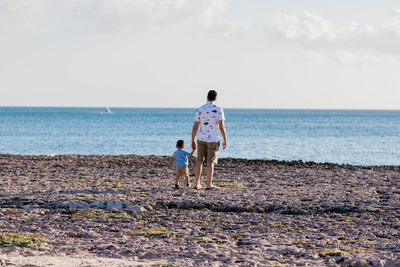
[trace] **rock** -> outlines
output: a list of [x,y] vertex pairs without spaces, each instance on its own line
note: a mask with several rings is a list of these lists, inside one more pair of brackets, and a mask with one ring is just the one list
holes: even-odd
[[369,265],[365,259],[356,259],[352,261],[351,264],[352,267],[368,267]]
[[398,260],[397,264],[395,261],[391,260],[385,260],[384,267],[396,267],[400,266],[400,260]]
[[185,209],[189,209],[193,207],[194,206],[194,202],[191,200],[185,200],[183,201],[177,205],[179,207],[177,208]]
[[55,204],[56,209],[57,208],[61,208],[73,210],[82,209],[88,209],[89,207],[88,203],[76,202],[60,201]]
[[385,261],[383,260],[371,260],[370,262],[373,267],[384,267],[385,265]]

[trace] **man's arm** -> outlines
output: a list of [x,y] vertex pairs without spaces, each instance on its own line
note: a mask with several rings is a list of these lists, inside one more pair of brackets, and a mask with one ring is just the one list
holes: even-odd
[[225,125],[223,120],[221,120],[217,123],[219,124],[219,128],[221,132],[223,139],[224,139],[222,147],[224,148],[222,149],[226,149],[227,145],[227,141],[226,132]]
[[199,122],[195,121],[193,125],[192,134],[192,142],[191,146],[193,150],[196,150],[196,145],[195,138],[198,130],[199,124]]

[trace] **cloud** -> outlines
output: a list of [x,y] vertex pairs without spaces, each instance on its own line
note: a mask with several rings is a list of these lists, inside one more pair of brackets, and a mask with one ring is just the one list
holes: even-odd
[[70,15],[68,7],[77,5],[86,0],[0,0],[0,27],[13,30],[14,29],[33,29],[39,25],[54,14],[68,16]]
[[224,27],[230,28],[229,23],[223,21],[223,17],[228,7],[228,0],[128,0],[95,0],[92,4],[86,11],[86,13],[80,12],[80,17],[99,25],[100,29],[117,30],[139,30],[151,27],[165,28],[178,24],[188,27],[195,30],[208,30],[212,28],[220,29]]
[[197,15],[200,20],[201,21],[203,26],[208,27],[212,27],[213,25],[221,23],[221,19],[228,8],[228,2],[225,0],[206,0],[201,2],[200,2],[199,6],[194,6],[194,10],[198,10],[198,14]]
[[41,27],[55,22],[54,17],[57,17],[58,29],[68,28],[70,30],[77,29],[81,31],[89,28],[104,31],[144,31],[150,28],[166,29],[170,27],[178,31],[184,29],[186,33],[196,33],[200,32],[222,36],[238,35],[244,38],[260,37],[260,32],[265,35],[268,40],[282,44],[288,44],[298,46],[306,50],[311,50],[332,55],[336,54],[344,62],[353,62],[350,58],[349,53],[364,53],[368,51],[386,54],[400,54],[400,9],[391,9],[387,22],[381,25],[372,25],[356,23],[345,26],[339,26],[332,21],[319,15],[305,10],[299,14],[274,14],[265,22],[257,21],[250,17],[245,21],[236,21],[226,16],[232,2],[228,0],[68,0],[0,0],[0,27],[4,29],[12,29],[16,27]]
[[15,26],[19,27],[28,25],[36,23],[41,21],[50,9],[54,1],[48,0],[0,0],[0,14],[3,18],[3,23],[8,21],[7,26]]
[[304,10],[301,14],[296,15],[280,14],[274,15],[267,23],[266,30],[267,38],[276,42],[298,45],[311,50],[326,51],[336,51],[339,58],[344,62],[354,62],[354,57],[349,54],[367,51],[389,54],[391,53],[400,54],[400,10],[394,9],[388,22],[382,25],[365,25],[357,23],[342,27],[337,26],[332,21]]
[[29,12],[42,11],[44,6],[51,3],[53,1],[49,0],[0,0],[0,12],[3,13],[14,13]]
[[0,15],[6,16],[2,23],[7,22],[7,26],[34,26],[52,16],[64,16],[64,21],[69,19],[73,20],[76,24],[80,23],[94,26],[99,30],[141,30],[150,27],[156,27],[163,28],[178,24],[186,26],[196,30],[216,30],[219,34],[222,30],[226,31],[231,29],[230,22],[224,21],[223,17],[228,7],[228,0],[94,0],[9,0],[0,0]]
[[188,4],[186,0],[162,0],[164,1],[156,0],[95,0],[86,15],[102,24],[102,26],[107,25],[114,28],[123,27],[127,27],[149,25],[166,25],[172,23],[177,18],[181,18],[185,16],[185,11],[188,7]]
[[305,11],[299,15],[295,15],[281,14],[272,16],[269,24],[267,29],[270,35],[282,40],[294,41],[311,42],[319,41],[332,40],[336,39],[336,32],[335,25],[331,22],[327,20],[320,16],[314,15],[307,11]]

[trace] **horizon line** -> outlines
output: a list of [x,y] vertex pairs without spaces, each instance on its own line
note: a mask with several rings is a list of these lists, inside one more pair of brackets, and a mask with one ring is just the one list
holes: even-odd
[[[146,109],[196,109],[196,107],[169,107],[149,106],[145,107],[145,106],[90,106],[70,106],[68,105],[52,106],[51,105],[45,106],[34,105],[30,106],[17,106],[13,105],[7,106],[0,105],[0,108],[98,108],[105,109],[103,108],[124,109],[134,108],[141,109],[139,108]],[[303,107],[301,108],[279,107],[239,107],[225,106],[224,109],[235,109],[258,110],[335,110],[364,111],[400,111],[400,109],[384,108],[307,108]]]

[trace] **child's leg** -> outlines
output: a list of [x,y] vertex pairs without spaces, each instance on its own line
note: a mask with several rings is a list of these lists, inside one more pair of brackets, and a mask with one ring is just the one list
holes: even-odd
[[188,187],[190,186],[189,177],[189,169],[187,165],[185,168],[184,174],[186,181],[186,186]]
[[179,189],[179,181],[180,177],[177,175],[175,180],[175,184],[174,188],[177,189]]
[[190,185],[190,179],[188,175],[185,176],[186,182],[186,186],[189,187]]
[[176,174],[175,185],[175,189],[178,189],[179,187],[179,182],[181,175],[182,177],[182,172],[181,168],[177,166],[176,169]]

